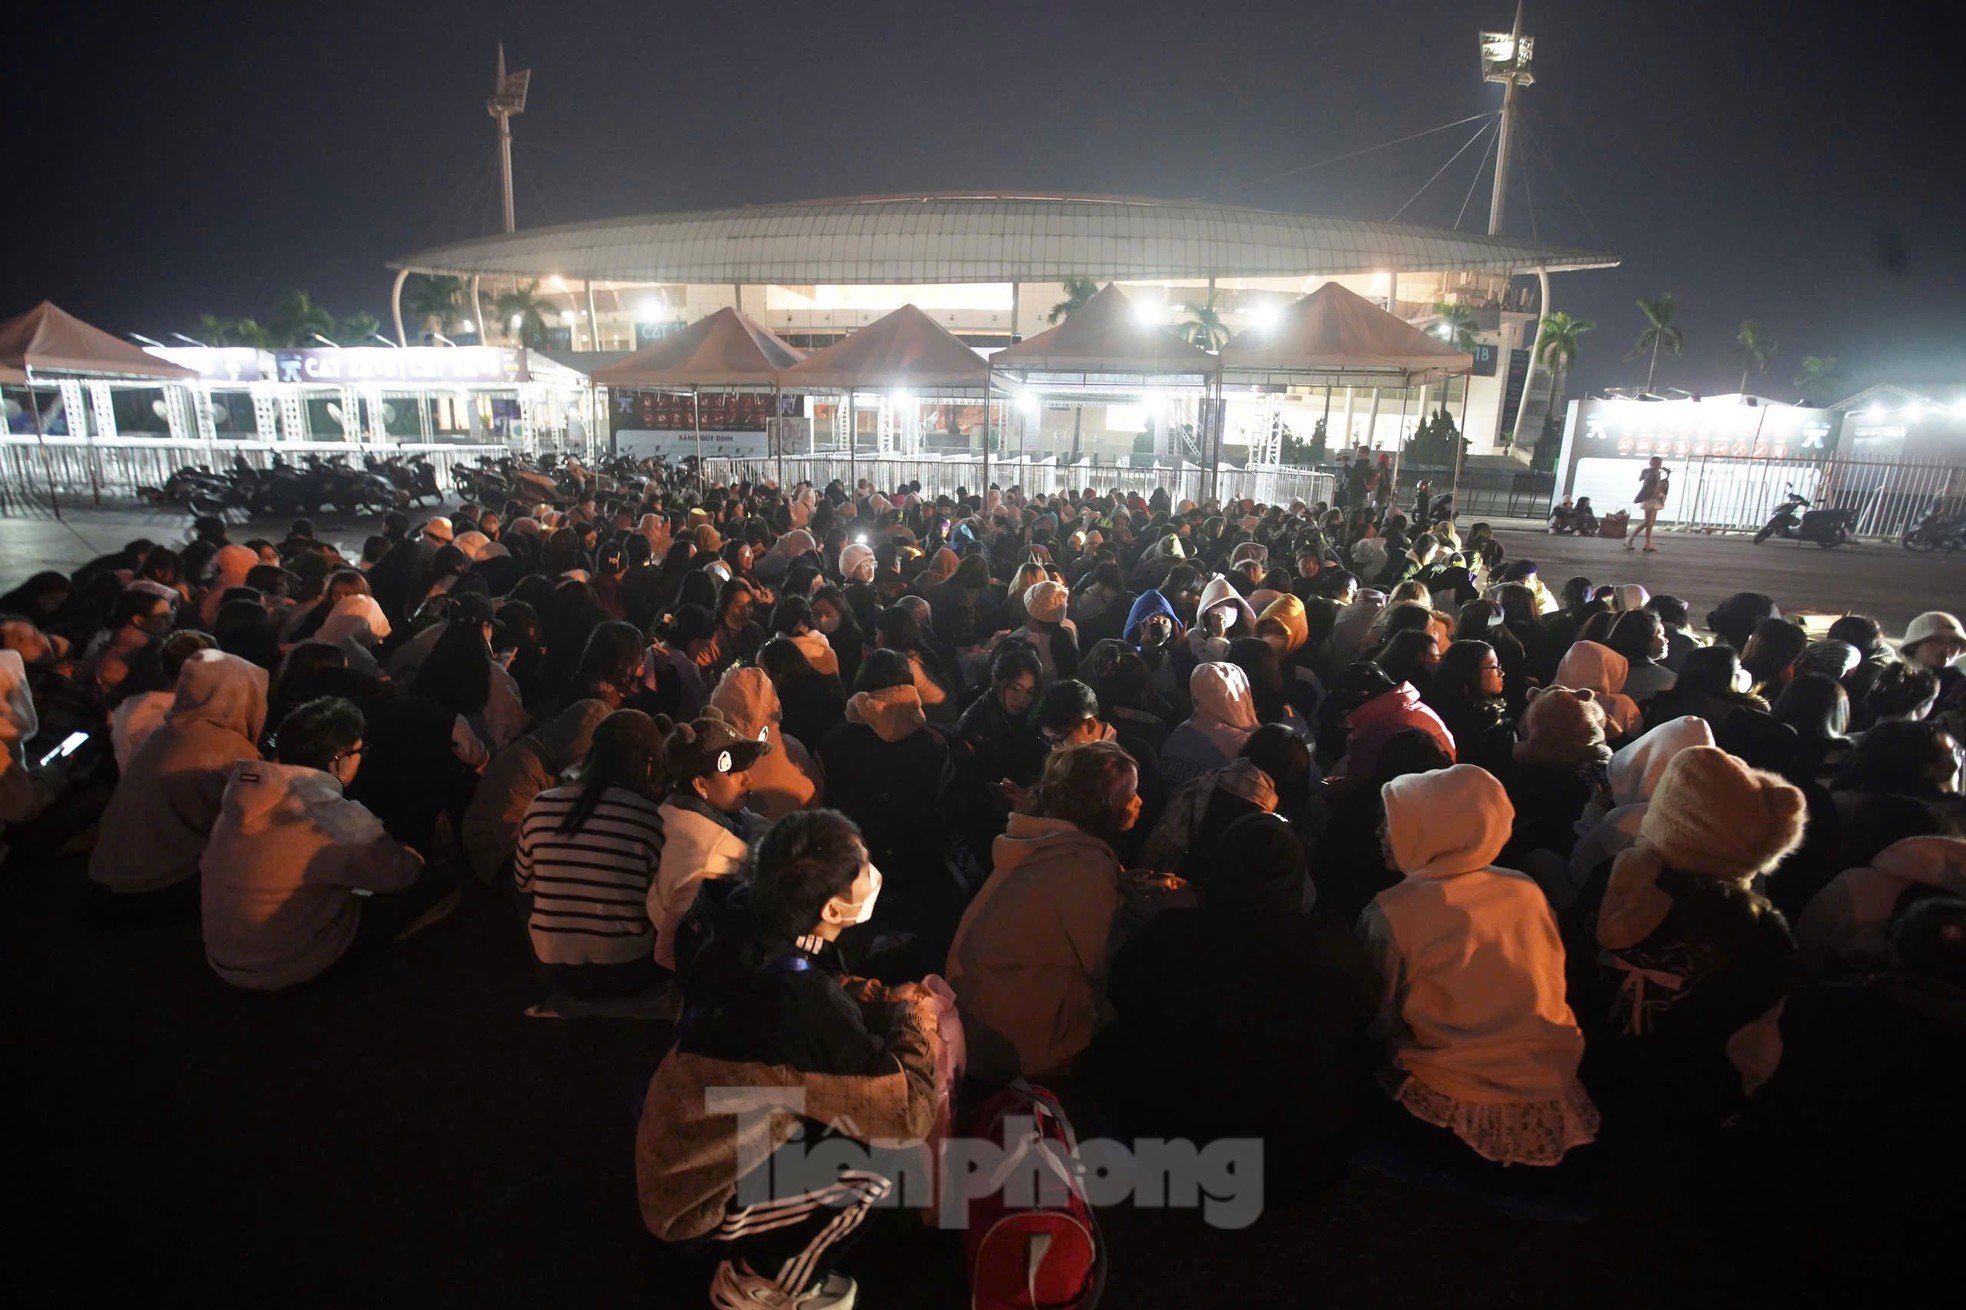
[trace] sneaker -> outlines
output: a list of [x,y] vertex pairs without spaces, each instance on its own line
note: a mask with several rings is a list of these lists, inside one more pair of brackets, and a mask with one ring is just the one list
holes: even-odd
[[831,1274],[803,1294],[787,1294],[774,1283],[755,1274],[740,1262],[724,1261],[719,1264],[710,1286],[710,1303],[714,1310],[852,1310],[856,1302],[857,1284],[843,1275]]

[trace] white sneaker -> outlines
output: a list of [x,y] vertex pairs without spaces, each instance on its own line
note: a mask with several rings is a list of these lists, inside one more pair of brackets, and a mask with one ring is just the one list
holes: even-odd
[[843,1275],[832,1274],[802,1294],[788,1294],[771,1282],[753,1273],[739,1262],[723,1261],[718,1265],[710,1287],[710,1303],[714,1310],[854,1310],[858,1284]]

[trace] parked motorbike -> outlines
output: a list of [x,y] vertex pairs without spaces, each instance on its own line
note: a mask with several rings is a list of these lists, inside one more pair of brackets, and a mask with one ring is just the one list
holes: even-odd
[[1836,509],[1815,509],[1809,500],[1791,487],[1784,501],[1755,535],[1753,543],[1760,545],[1773,535],[1813,542],[1824,549],[1842,544],[1851,539],[1854,517],[1851,511]]
[[1901,539],[1902,546],[1908,551],[1922,553],[1941,548],[1953,553],[1966,545],[1966,515],[1948,516],[1942,512],[1943,501],[1936,499],[1925,513],[1906,529]]

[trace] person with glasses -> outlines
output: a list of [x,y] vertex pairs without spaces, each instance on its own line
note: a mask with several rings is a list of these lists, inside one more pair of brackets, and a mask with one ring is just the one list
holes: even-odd
[[224,981],[247,990],[278,991],[316,979],[347,955],[375,951],[442,917],[454,905],[455,873],[425,868],[421,854],[387,835],[375,814],[343,793],[364,762],[366,722],[354,704],[340,697],[321,697],[291,710],[275,732],[275,761],[249,759],[234,768],[200,865],[203,938],[209,964]]

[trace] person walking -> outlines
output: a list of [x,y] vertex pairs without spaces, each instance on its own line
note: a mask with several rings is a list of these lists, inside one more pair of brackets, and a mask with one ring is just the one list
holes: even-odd
[[1625,550],[1635,549],[1638,532],[1642,531],[1645,537],[1644,552],[1656,553],[1653,537],[1656,520],[1666,501],[1669,491],[1670,471],[1664,468],[1661,456],[1653,456],[1640,475],[1639,493],[1634,502],[1644,513],[1642,526],[1628,535],[1625,541]]

